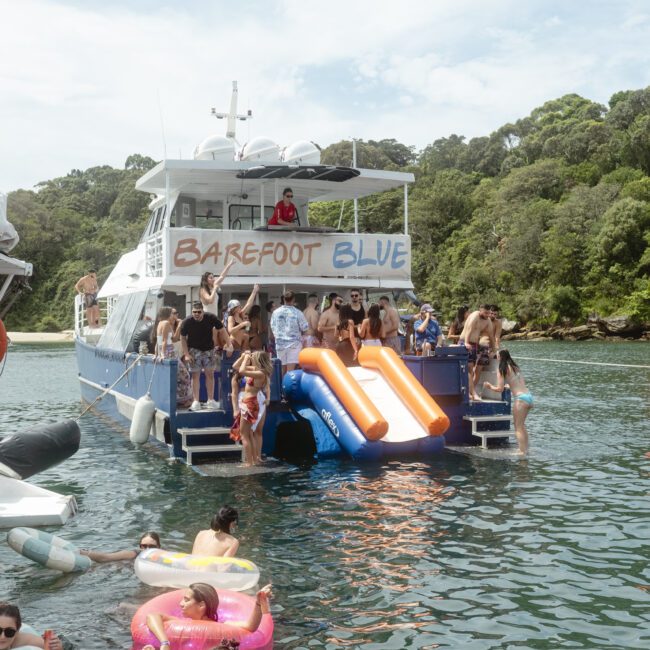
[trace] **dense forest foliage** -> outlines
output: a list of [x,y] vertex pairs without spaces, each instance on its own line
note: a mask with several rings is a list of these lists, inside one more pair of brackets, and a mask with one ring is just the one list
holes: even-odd
[[[650,89],[615,93],[607,107],[572,94],[544,104],[513,124],[505,125],[490,135],[467,140],[458,134],[437,140],[420,152],[392,139],[357,143],[358,167],[412,171],[417,178],[409,193],[409,221],[413,250],[413,279],[418,293],[450,315],[460,303],[498,302],[507,317],[531,324],[578,323],[592,313],[603,315],[622,313],[650,322]],[[20,190],[9,195],[9,216],[23,239],[14,254],[35,264],[34,292],[20,301],[11,312],[8,325],[17,329],[59,329],[71,326],[73,285],[87,268],[94,267],[104,279],[119,256],[137,242],[146,221],[148,196],[134,190],[135,180],[155,163],[149,158],[135,154],[127,159],[124,171],[100,166],[41,183],[34,191]],[[360,231],[400,232],[403,227],[403,193],[401,189],[360,201]],[[310,210],[312,222],[353,230],[352,202],[314,205]],[[352,157],[351,142],[340,142],[323,149],[323,163],[349,165]]]

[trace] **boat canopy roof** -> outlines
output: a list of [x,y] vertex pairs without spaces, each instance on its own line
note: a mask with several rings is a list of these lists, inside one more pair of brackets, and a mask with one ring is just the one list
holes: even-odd
[[262,187],[269,188],[291,186],[294,192],[310,201],[333,201],[360,198],[403,186],[414,181],[414,174],[406,172],[387,171],[324,165],[284,165],[237,161],[229,162],[225,167],[223,162],[210,160],[164,160],[137,181],[136,189],[160,196],[182,193],[183,195],[199,199],[213,197],[216,193],[224,195],[241,195],[245,193],[254,200],[261,195]]
[[0,253],[0,275],[25,276],[31,276],[33,268],[32,264]]

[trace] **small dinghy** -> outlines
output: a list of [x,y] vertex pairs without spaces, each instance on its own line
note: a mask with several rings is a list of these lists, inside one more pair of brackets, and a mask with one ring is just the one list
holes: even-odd
[[80,431],[77,423],[71,420],[53,423],[8,436],[0,440],[0,528],[12,528],[18,526],[62,525],[78,510],[74,496],[61,495],[28,483],[22,480],[47,469],[72,456],[79,449]]

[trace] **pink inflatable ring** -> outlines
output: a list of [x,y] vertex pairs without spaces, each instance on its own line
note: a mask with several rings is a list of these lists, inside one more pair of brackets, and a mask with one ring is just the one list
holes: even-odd
[[[165,623],[165,630],[171,643],[170,650],[210,650],[219,645],[222,639],[234,639],[240,641],[240,650],[271,650],[273,646],[273,620],[270,614],[264,614],[257,630],[251,633],[228,623],[246,621],[255,605],[255,598],[239,593],[227,590],[217,590],[219,598],[218,622],[183,618]],[[133,641],[133,650],[141,650],[144,645],[151,644],[157,649],[160,643],[147,626],[146,619],[149,614],[158,613],[181,618],[180,602],[186,590],[180,589],[157,596],[140,607],[132,619],[131,630]]]

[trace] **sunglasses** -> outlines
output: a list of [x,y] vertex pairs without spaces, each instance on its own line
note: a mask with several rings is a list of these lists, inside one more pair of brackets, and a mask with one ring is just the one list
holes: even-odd
[[293,198],[293,194],[285,194],[284,196],[287,198]]
[[141,549],[155,549],[159,548],[157,545],[153,544],[141,544],[139,545]]
[[358,298],[361,296],[358,294],[351,294],[351,298]]
[[0,627],[0,636],[4,634],[5,638],[12,638],[16,635],[17,631],[17,629],[16,628],[8,627],[4,628]]
[[192,314],[199,314],[203,313],[203,310],[192,310]]

